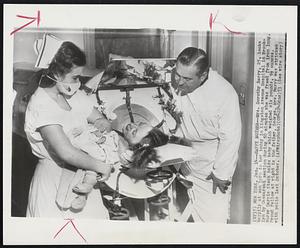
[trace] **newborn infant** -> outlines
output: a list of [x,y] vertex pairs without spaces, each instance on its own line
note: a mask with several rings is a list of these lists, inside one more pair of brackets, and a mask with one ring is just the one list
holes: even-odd
[[[73,145],[79,149],[87,153],[91,156],[102,161],[108,165],[108,166],[120,162],[120,156],[122,161],[129,161],[131,156],[130,151],[125,150],[119,155],[122,149],[119,149],[119,137],[117,133],[111,129],[111,125],[109,121],[105,118],[101,118],[96,120],[94,124],[87,124],[87,126],[78,128],[71,130],[70,140]],[[88,193],[90,193],[94,186],[97,182],[97,173],[93,171],[86,170],[83,180],[74,187],[73,188],[74,192],[78,193],[78,196],[73,200],[71,205],[73,209],[78,210],[82,209],[86,203]]]

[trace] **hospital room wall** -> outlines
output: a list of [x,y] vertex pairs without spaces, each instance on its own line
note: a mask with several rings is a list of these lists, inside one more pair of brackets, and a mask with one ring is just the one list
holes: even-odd
[[197,47],[202,49],[207,52],[207,44],[208,32],[188,31],[172,31],[171,30],[169,40],[170,38],[170,57],[176,58],[184,48],[191,46],[193,47]]
[[250,223],[251,203],[251,177],[252,135],[253,96],[254,72],[254,34],[252,33],[246,36],[234,36],[232,42],[232,83],[236,90],[239,96],[242,122],[242,135],[240,147],[238,165],[233,180],[233,186],[234,182],[238,187],[233,188],[232,209],[232,216],[231,221],[234,223]]
[[[34,50],[34,43],[36,39],[41,39],[46,31],[41,29],[38,33],[35,29],[35,32],[28,31],[24,32],[19,32],[15,33],[14,40],[14,53],[13,55],[14,59],[14,63],[18,63],[19,65],[26,64],[29,66],[33,66],[36,60],[37,56]],[[75,31],[71,30],[67,32],[65,30],[61,31],[56,29],[57,30],[47,30],[48,32],[63,40],[68,40],[73,42],[82,49],[84,49],[84,39],[83,30],[80,29]]]
[[[61,30],[57,29],[47,30],[40,29],[39,31],[35,30],[34,32],[29,31],[23,32],[19,32],[15,34],[14,45],[14,69],[21,69],[30,70],[34,69],[34,65],[37,58],[37,55],[34,50],[34,44],[35,40],[43,38],[43,34],[46,32],[55,36],[62,40],[70,41],[77,45],[81,49],[85,52],[87,62],[82,73],[83,76],[91,77],[95,75],[101,71],[95,67],[95,55],[94,40],[95,38],[94,29],[85,29],[67,30]],[[23,48],[26,47],[26,49]]]
[[[41,39],[45,31],[41,29],[39,32],[29,32],[31,31],[23,32],[19,32],[15,34],[14,41],[14,63],[21,65],[26,64],[30,66],[33,66],[37,57],[37,56],[34,50],[33,45],[36,39]],[[206,51],[207,49],[207,32],[187,31],[169,31],[169,37],[170,41],[169,52],[166,53],[166,56],[173,57],[177,57],[180,52],[187,46],[196,46]],[[93,53],[95,45],[89,43],[93,43],[95,35],[91,30],[80,29],[74,30],[62,31],[55,29],[52,30],[47,30],[47,32],[52,34],[63,40],[68,40],[73,42],[82,49],[86,52],[88,62],[91,61],[90,64],[93,64],[92,60],[96,59],[95,58]],[[89,47],[94,48],[89,50]]]

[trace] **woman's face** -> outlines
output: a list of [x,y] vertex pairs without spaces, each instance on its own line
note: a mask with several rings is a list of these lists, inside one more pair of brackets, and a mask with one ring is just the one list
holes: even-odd
[[139,143],[153,128],[153,127],[148,124],[144,123],[145,122],[141,122],[137,124],[135,123],[130,123],[124,126],[123,129],[124,136],[126,140],[130,145],[134,145]]
[[[79,76],[81,75],[83,67],[79,66],[75,66],[77,67],[73,67],[71,71],[64,76],[59,76],[58,75],[57,80],[60,84],[57,87],[60,93],[65,93],[64,89],[66,89],[68,91],[72,90],[70,89],[71,87],[76,85],[80,86]],[[61,89],[61,85],[65,88],[63,89],[62,87]]]
[[81,75],[83,68],[82,66],[74,66],[71,71],[64,76],[65,77],[61,77],[58,79],[60,79],[62,83],[77,83],[79,80],[79,76]]

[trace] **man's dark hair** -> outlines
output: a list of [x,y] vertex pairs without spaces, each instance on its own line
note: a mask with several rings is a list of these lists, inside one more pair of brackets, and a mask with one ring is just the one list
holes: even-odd
[[208,57],[206,53],[201,49],[200,49],[193,47],[189,47],[187,48],[186,48],[178,55],[177,62],[179,62],[182,64],[187,66],[194,65],[198,68],[198,71],[197,76],[201,76],[204,72],[208,71],[209,66],[208,61]]

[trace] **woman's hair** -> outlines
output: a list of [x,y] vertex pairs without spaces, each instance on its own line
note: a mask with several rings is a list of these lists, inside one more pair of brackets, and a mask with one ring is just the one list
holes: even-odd
[[46,88],[51,87],[56,84],[55,81],[54,81],[47,77],[48,76],[52,78],[55,78],[55,76],[60,76],[64,77],[65,75],[71,71],[74,66],[84,66],[86,63],[86,57],[83,51],[80,50],[74,43],[68,41],[64,42],[63,42],[59,49],[52,60],[49,66],[44,72],[40,81],[40,87]]
[[133,147],[133,159],[132,163],[133,167],[138,168],[146,168],[149,163],[152,162],[160,162],[158,155],[155,149],[153,148],[160,146],[170,143],[182,145],[187,146],[192,146],[191,142],[186,139],[177,137],[178,136],[169,136],[164,133],[159,129],[157,128],[153,128],[138,144]]

